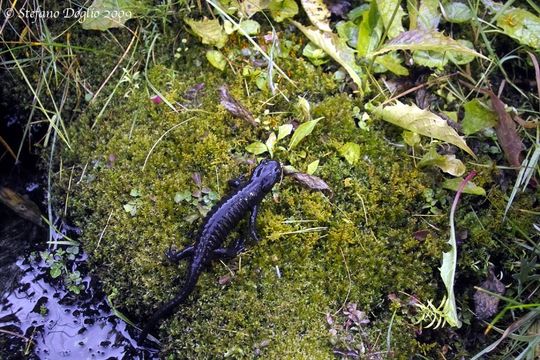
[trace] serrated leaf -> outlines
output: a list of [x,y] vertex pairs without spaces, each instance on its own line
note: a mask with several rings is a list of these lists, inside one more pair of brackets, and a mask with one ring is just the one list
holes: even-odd
[[187,18],[184,18],[185,23],[189,25],[191,29],[197,36],[201,38],[203,44],[213,45],[218,48],[222,48],[227,43],[228,37],[218,19],[212,19],[214,20],[207,19],[199,20],[199,21]]
[[418,164],[419,167],[431,166],[435,166],[439,168],[443,171],[454,176],[462,176],[466,169],[464,164],[458,159],[453,155],[442,155],[438,154],[434,148],[431,148],[423,157]]
[[280,126],[279,125],[278,132],[277,141],[278,141],[284,138],[289,135],[292,131],[293,129],[293,125],[291,124],[285,124]]
[[360,158],[360,145],[357,144],[352,142],[346,142],[339,150],[340,155],[344,157],[347,161],[349,164],[353,165],[357,163]]
[[86,12],[87,16],[84,16],[81,24],[83,29],[88,30],[99,30],[104,31],[113,28],[123,27],[126,21],[143,12],[145,8],[145,4],[143,2],[135,0],[95,0],[88,8]]
[[363,94],[363,83],[359,75],[361,71],[360,67],[356,63],[354,50],[347,45],[344,40],[340,38],[335,34],[327,32],[322,32],[314,27],[306,27],[295,21],[291,20],[294,25],[303,32],[305,36],[317,46],[323,50],[346,70],[358,87],[361,95]]
[[496,113],[478,99],[473,99],[463,105],[464,109],[464,117],[462,123],[462,130],[465,135],[469,135],[486,128],[488,128],[496,126],[498,122],[498,118]]
[[255,155],[259,155],[263,153],[268,151],[268,149],[266,145],[264,143],[260,142],[255,142],[247,146],[246,147],[246,151],[247,151],[254,154]]
[[293,134],[289,144],[289,148],[288,149],[290,150],[297,146],[300,141],[302,140],[312,132],[315,126],[318,122],[321,119],[316,119],[314,120],[308,121],[304,123],[299,126],[298,127]]
[[443,5],[445,19],[450,22],[455,23],[462,23],[469,22],[474,16],[474,14],[468,5],[464,3],[458,2],[451,2]]
[[274,20],[277,22],[281,22],[286,19],[294,17],[299,12],[298,6],[295,0],[271,0],[268,7]]
[[316,26],[319,30],[324,31],[331,32],[330,25],[329,27],[330,12],[323,1],[324,0],[301,0],[302,5],[312,24]]
[[206,53],[206,57],[210,64],[216,68],[222,71],[224,70],[227,64],[225,57],[221,51],[217,50],[208,50]]
[[444,52],[451,51],[480,57],[487,59],[486,57],[467,47],[461,44],[455,40],[436,31],[416,30],[410,30],[402,33],[398,36],[388,42],[380,49],[370,54],[370,56],[377,55],[396,50],[409,50],[413,51],[418,50]]
[[510,8],[497,18],[497,25],[502,28],[503,33],[515,39],[521,44],[529,46],[535,49],[540,49],[540,18],[527,10],[519,8]]
[[307,174],[312,175],[314,174],[318,167],[319,163],[319,159],[318,159],[308,164],[307,169]]
[[405,14],[404,10],[402,9],[400,0],[376,0],[377,7],[385,28],[387,32],[389,38],[393,38],[397,36],[404,31],[402,20]]
[[457,146],[476,158],[475,154],[468,146],[463,138],[439,116],[429,111],[418,108],[415,104],[409,105],[396,101],[397,104],[374,108],[373,112],[384,120],[408,130],[426,136],[438,139],[452,144]]
[[[475,195],[486,196],[486,191],[482,188],[469,181],[464,187],[462,192],[465,193]],[[456,177],[458,178],[447,179],[443,182],[442,187],[449,190],[457,191],[463,179],[462,177]]]

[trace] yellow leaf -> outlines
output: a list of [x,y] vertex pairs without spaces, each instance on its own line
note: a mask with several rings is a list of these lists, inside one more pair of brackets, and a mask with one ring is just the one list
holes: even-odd
[[469,148],[464,139],[453,128],[449,126],[445,120],[430,111],[421,109],[414,104],[408,106],[396,100],[396,104],[382,107],[378,107],[374,109],[374,113],[386,121],[418,134],[441,140],[452,144],[462,149],[475,158],[477,158],[473,151]]

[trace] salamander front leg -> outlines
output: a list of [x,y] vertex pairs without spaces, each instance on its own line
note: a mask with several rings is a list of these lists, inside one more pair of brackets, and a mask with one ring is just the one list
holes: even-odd
[[242,175],[238,177],[230,180],[228,182],[229,187],[230,187],[233,189],[235,189],[241,186],[246,180],[246,179],[245,175]]
[[249,235],[256,243],[260,240],[257,234],[257,230],[256,223],[259,207],[260,206],[256,205],[252,208],[248,223],[248,229]]
[[191,245],[186,247],[180,251],[176,250],[176,248],[174,245],[170,245],[172,246],[167,250],[165,254],[168,260],[172,262],[177,263],[181,260],[193,255],[194,251],[194,245]]

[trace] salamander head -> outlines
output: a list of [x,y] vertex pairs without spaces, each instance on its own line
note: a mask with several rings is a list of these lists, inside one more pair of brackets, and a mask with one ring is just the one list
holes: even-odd
[[252,174],[251,181],[260,183],[262,187],[265,192],[269,192],[276,183],[280,180],[282,173],[282,169],[280,163],[274,160],[263,159],[260,163],[255,169]]

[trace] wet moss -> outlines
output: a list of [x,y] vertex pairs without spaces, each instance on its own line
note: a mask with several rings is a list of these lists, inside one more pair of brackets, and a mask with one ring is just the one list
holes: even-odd
[[[244,150],[252,141],[266,141],[269,131],[300,116],[294,103],[297,96],[307,96],[313,108],[313,117],[324,117],[309,137],[290,153],[276,152],[279,160],[303,170],[312,160],[321,159],[317,173],[333,190],[333,197],[306,189],[286,178],[264,201],[258,223],[261,241],[239,257],[225,263],[216,263],[200,280],[194,295],[170,318],[164,321],[159,334],[164,343],[164,354],[172,358],[252,358],[257,355],[270,359],[328,359],[333,347],[325,314],[336,312],[344,303],[351,302],[368,313],[373,323],[367,328],[371,339],[385,338],[392,314],[389,294],[411,293],[422,299],[434,299],[438,285],[433,281],[447,237],[444,233],[428,236],[421,242],[414,237],[414,232],[427,226],[422,220],[423,192],[434,180],[415,169],[404,150],[390,144],[377,124],[368,131],[357,129],[353,119],[353,108],[360,105],[357,99],[341,93],[330,75],[300,59],[281,59],[280,65],[296,82],[295,86],[283,80],[277,84],[281,93],[270,99],[268,92],[259,90],[253,78],[244,78],[229,71],[222,73],[186,54],[186,67],[176,70],[158,65],[148,71],[149,80],[178,111],[173,111],[165,103],[153,104],[146,89],[122,88],[129,96],[115,102],[92,130],[97,108],[69,128],[75,151],[62,150],[63,166],[74,166],[80,179],[69,190],[71,215],[84,230],[82,240],[96,270],[114,304],[142,323],[159,304],[174,297],[181,287],[186,265],[171,266],[163,260],[164,251],[172,244],[183,246],[190,244],[200,219],[192,224],[185,218],[198,211],[192,203],[174,200],[176,192],[197,192],[199,187],[192,178],[194,173],[200,174],[202,185],[222,195],[226,192],[227,180],[249,172],[256,159]],[[416,343],[414,327],[399,312],[393,324],[392,351],[396,358],[405,358],[434,346]],[[242,120],[232,118],[219,103],[217,88],[226,83],[232,94],[260,119],[261,125],[256,128]],[[464,216],[461,224],[470,228],[476,245],[484,248],[494,244],[487,229]],[[361,145],[360,161],[353,166],[340,157],[338,149],[349,140]],[[205,83],[195,106],[182,94],[198,83]],[[229,59],[236,64],[241,63],[239,55],[230,50]],[[65,176],[57,181],[67,189]],[[387,349],[378,339],[378,351]]]

